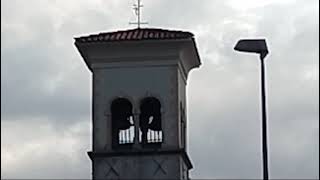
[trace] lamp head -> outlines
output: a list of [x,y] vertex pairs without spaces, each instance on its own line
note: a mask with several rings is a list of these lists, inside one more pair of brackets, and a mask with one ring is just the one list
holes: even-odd
[[260,54],[261,59],[262,59],[268,54],[268,50],[267,45],[265,39],[241,39],[243,40],[239,40],[234,48],[234,50],[243,52],[256,53]]

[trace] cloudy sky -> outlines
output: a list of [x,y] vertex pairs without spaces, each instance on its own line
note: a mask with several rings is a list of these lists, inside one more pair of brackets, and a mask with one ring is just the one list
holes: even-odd
[[[150,23],[145,27],[155,27],[190,31],[194,33],[202,62],[202,67],[192,71],[189,77],[187,89],[188,95],[188,119],[189,145],[188,149],[194,168],[191,172],[191,178],[261,178],[261,166],[259,76],[258,56],[234,52],[232,48],[239,38],[266,37],[270,52],[266,59],[267,67],[270,178],[319,178],[319,11],[319,4],[318,0],[184,0],[144,0],[143,19]],[[73,37],[93,33],[132,28],[128,23],[135,18],[131,7],[133,0],[6,0],[1,0],[1,9],[1,178],[91,178],[91,162],[86,154],[91,148],[91,74],[73,44]]]

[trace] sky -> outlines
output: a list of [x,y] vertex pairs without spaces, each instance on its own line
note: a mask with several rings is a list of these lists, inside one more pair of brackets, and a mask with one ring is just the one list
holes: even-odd
[[[194,167],[190,172],[191,178],[238,178],[253,179],[262,177],[261,162],[261,134],[259,74],[259,63],[257,55],[240,53],[232,49],[239,38],[266,38],[270,53],[266,58],[268,118],[269,172],[271,178],[305,178],[314,179],[319,178],[319,6],[318,0],[241,0],[151,0],[143,0],[144,7],[142,13],[143,20],[149,22],[143,27],[182,30],[193,32],[202,63],[200,68],[193,70],[189,75],[187,88],[188,130],[188,152]],[[91,82],[91,74],[74,45],[74,37],[95,33],[136,28],[127,22],[136,20],[132,8],[133,0],[27,0],[1,0],[1,178],[91,178],[91,162],[86,152],[91,150]]]

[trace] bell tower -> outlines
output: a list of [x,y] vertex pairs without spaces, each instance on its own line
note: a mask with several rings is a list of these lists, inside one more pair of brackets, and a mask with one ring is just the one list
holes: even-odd
[[93,139],[92,151],[87,153],[92,161],[93,179],[189,179],[189,170],[193,167],[186,150],[187,143],[186,138],[187,119],[186,114],[186,85],[189,71],[201,65],[193,34],[189,32],[159,29],[143,28],[138,28],[121,31],[111,32],[97,34],[75,38],[75,45],[92,73],[93,90],[92,107]]

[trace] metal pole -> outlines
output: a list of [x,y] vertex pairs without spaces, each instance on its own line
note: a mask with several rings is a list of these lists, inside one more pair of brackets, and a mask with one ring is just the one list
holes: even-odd
[[138,28],[140,28],[140,9],[141,5],[140,4],[140,0],[138,0],[138,14],[137,12],[138,16],[137,14],[138,18]]
[[262,144],[263,162],[263,178],[264,180],[268,180],[269,179],[268,172],[268,160],[267,141],[267,118],[266,101],[265,82],[265,73],[264,60],[261,56],[260,58],[261,62],[261,89],[262,107]]

